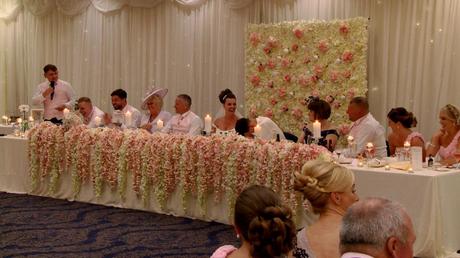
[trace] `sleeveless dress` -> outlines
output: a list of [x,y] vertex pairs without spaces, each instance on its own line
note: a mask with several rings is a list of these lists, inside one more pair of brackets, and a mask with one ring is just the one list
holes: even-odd
[[[321,137],[319,140],[318,144],[327,148],[328,144],[326,138],[329,135],[336,135],[338,139],[339,138],[339,134],[338,134],[337,130],[333,129],[328,129],[330,130],[322,130],[321,133]],[[306,127],[304,127],[303,130],[305,136],[304,141],[304,143],[308,144],[312,143],[313,139],[313,133]]]
[[306,234],[307,227],[305,227],[297,233],[297,240],[295,248],[293,252],[293,256],[297,258],[312,258],[316,257],[312,254],[311,248],[309,245],[308,240]]
[[417,132],[412,132],[412,133],[408,135],[405,141],[409,142],[410,144],[413,138],[420,138],[424,144],[425,142],[425,141],[421,133]]
[[231,245],[226,245],[219,247],[211,256],[210,258],[225,258],[229,255],[234,251],[238,249],[237,248]]
[[438,152],[439,156],[443,159],[454,157],[454,153],[456,152],[457,147],[460,136],[460,130],[459,130],[447,147],[440,146],[440,148]]
[[229,130],[222,130],[216,127],[216,129],[215,134],[219,136],[223,136],[224,137],[232,134],[236,135],[236,130],[234,128]]

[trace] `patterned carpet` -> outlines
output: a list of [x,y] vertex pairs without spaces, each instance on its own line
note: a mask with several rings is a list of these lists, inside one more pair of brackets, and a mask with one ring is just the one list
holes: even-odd
[[7,257],[208,257],[218,247],[223,244],[238,244],[230,226],[217,223],[213,223],[133,210],[115,208],[34,196],[0,193],[0,257]]

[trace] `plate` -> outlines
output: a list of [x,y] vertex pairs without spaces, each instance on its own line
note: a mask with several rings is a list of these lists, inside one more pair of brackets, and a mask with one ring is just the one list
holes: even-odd
[[375,164],[368,164],[369,167],[374,168],[378,168],[383,167],[386,165],[382,163],[378,164],[377,163]]

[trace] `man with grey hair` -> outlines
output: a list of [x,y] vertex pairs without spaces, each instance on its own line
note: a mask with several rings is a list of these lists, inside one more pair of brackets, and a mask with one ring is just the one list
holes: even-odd
[[163,133],[177,134],[200,135],[203,127],[203,123],[200,117],[190,110],[192,102],[191,97],[186,94],[181,94],[176,97],[175,104],[176,115],[173,116],[162,130]]
[[342,227],[340,233],[340,251],[343,258],[368,258],[372,257],[379,258],[387,258],[391,257],[398,258],[413,258],[413,245],[416,238],[411,220],[404,208],[400,204],[381,198],[368,198],[352,205],[347,211],[342,221]]

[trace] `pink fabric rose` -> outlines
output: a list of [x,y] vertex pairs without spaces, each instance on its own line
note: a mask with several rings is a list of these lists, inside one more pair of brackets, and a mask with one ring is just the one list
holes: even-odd
[[353,53],[350,51],[347,50],[343,52],[342,57],[341,59],[345,62],[347,63],[352,61],[353,57]]
[[309,56],[306,56],[303,61],[304,64],[307,64],[311,62],[311,60]]
[[288,83],[292,82],[291,81],[291,77],[289,74],[284,76],[284,80]]
[[276,66],[276,60],[272,59],[269,59],[267,65],[270,69],[274,69]]
[[279,102],[274,98],[272,98],[271,101],[270,101],[273,106],[277,104]]
[[260,82],[260,77],[257,75],[252,75],[250,79],[250,80],[254,87],[255,86],[259,86]]
[[350,99],[351,99],[355,96],[356,92],[356,89],[354,88],[350,88],[347,93],[347,97]]
[[259,72],[263,72],[265,69],[265,67],[261,62],[258,66],[258,70]]
[[339,30],[342,35],[346,36],[349,32],[349,27],[347,23],[341,23]]
[[314,68],[314,72],[316,76],[320,77],[324,71],[324,68],[320,65],[315,65]]
[[293,31],[294,36],[299,39],[303,37],[303,30],[299,28],[294,28]]
[[352,74],[350,70],[347,70],[343,72],[342,75],[343,77],[349,79],[350,78]]
[[270,81],[267,82],[267,87],[269,88],[273,88],[274,86],[274,82],[270,80]]
[[318,45],[318,49],[323,53],[327,52],[329,48],[328,44],[325,40],[321,40],[323,41],[320,41]]
[[302,85],[300,86],[304,86],[308,85],[308,80],[304,75],[300,75],[298,80],[298,84]]
[[283,111],[281,112],[285,112],[289,111],[289,107],[288,104],[284,104],[281,109]]
[[256,33],[257,32],[252,32],[250,35],[250,41],[253,46],[256,47],[261,40],[260,38],[260,34]]
[[280,97],[282,98],[286,96],[286,92],[287,93],[285,88],[280,88],[278,91],[279,98]]
[[284,57],[281,61],[281,63],[283,68],[287,68],[290,64],[291,63],[289,59],[285,58]]
[[299,47],[297,44],[293,44],[291,47],[291,48],[293,51],[297,51]]
[[332,71],[330,74],[330,80],[333,82],[337,82],[339,78],[339,73],[336,71]]

